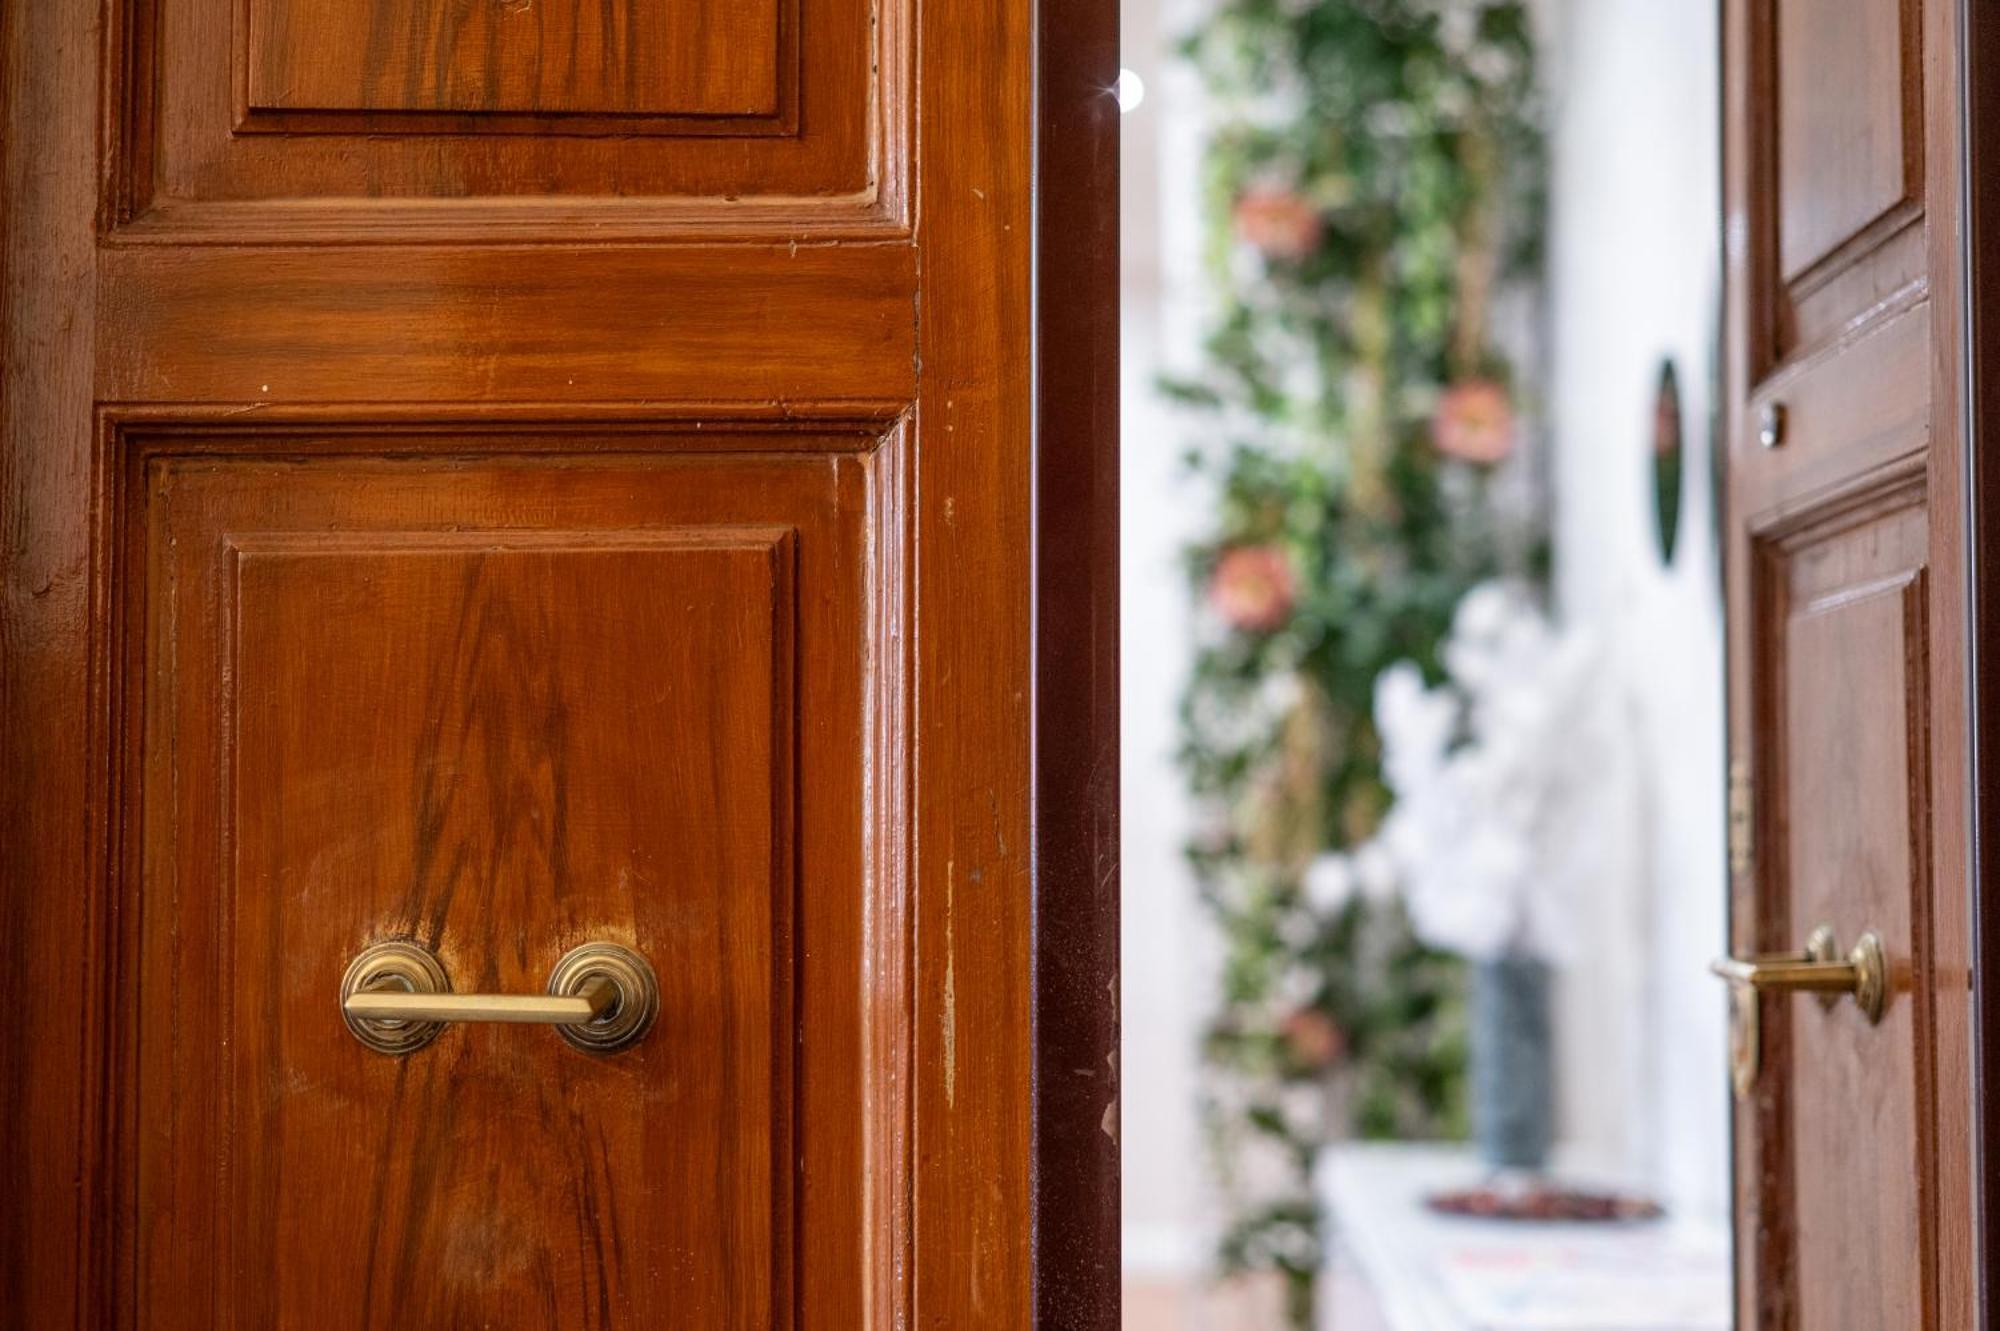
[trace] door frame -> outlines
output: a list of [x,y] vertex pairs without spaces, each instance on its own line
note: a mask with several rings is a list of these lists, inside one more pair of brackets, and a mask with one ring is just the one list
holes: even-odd
[[2000,1331],[2000,1158],[2000,649],[1981,649],[1982,641],[2000,642],[2000,458],[1982,457],[1988,442],[2000,443],[2000,12],[1975,0],[1958,0],[1954,6],[1960,27],[1958,70],[1965,105],[1964,152],[1961,167],[1965,334],[1962,426],[1966,442],[1971,742],[1970,908],[1973,1003],[1973,1111],[1976,1261],[1980,1324],[1986,1331]]
[[1053,1331],[1117,1331],[1120,1321],[1118,978],[1119,894],[1118,405],[1119,383],[1119,113],[1114,88],[1119,66],[1116,0],[1036,0],[1037,58],[1035,309],[1036,546],[1033,851],[1035,980],[1033,1214],[1036,1323]]

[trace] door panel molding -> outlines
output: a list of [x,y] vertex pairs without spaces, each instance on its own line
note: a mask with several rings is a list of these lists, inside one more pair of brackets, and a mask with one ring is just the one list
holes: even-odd
[[[1848,333],[1876,307],[1907,300],[1925,286],[1926,249],[1923,231],[1927,164],[1923,0],[1892,0],[1847,8],[1817,0],[1742,0],[1730,39],[1731,156],[1747,174],[1742,210],[1729,221],[1729,245],[1741,254],[1750,320],[1745,326],[1753,380]],[[1836,109],[1820,105],[1814,93],[1828,86],[1842,86],[1850,93]]]
[[[782,684],[774,716],[812,718],[818,741],[783,723],[778,772],[800,763],[800,783],[772,806],[783,835],[782,900],[799,904],[772,917],[784,965],[771,1011],[774,1082],[771,1303],[739,1312],[775,1326],[832,1314],[857,1326],[892,1327],[908,1315],[912,1118],[909,1016],[910,661],[920,641],[910,620],[907,491],[914,454],[907,419],[883,406],[815,420],[666,412],[650,419],[612,408],[599,420],[524,421],[491,427],[463,412],[370,419],[325,406],[291,409],[283,421],[199,408],[104,411],[100,469],[109,514],[96,559],[102,809],[127,811],[104,829],[115,851],[104,866],[105,934],[80,941],[80,960],[101,977],[104,1043],[87,1063],[104,1069],[101,1096],[134,1112],[101,1123],[84,1173],[105,1223],[92,1227],[92,1272],[79,1305],[94,1325],[150,1326],[145,1309],[171,1287],[145,1272],[147,1215],[184,1216],[210,1178],[226,1187],[233,1114],[149,1109],[134,1022],[188,1005],[190,1019],[206,1018],[199,979],[161,989],[136,892],[147,825],[181,799],[134,799],[166,744],[142,702],[159,587],[146,571],[169,556],[192,570],[214,563],[226,589],[245,551],[286,558],[317,550],[351,562],[395,554],[768,550],[783,592],[779,627],[796,620],[806,638],[780,656],[782,682],[805,651],[824,661],[829,633],[851,633],[868,662],[847,704],[810,675]],[[842,800],[852,800],[856,915],[843,912],[826,872]],[[179,1288],[178,1305],[228,1296],[228,1242],[169,1263],[177,1279],[216,1269],[220,1283]],[[144,1162],[185,1158],[196,1166],[174,1207],[143,1201]],[[575,492],[538,483],[534,507],[516,510],[497,499],[524,470],[571,475]],[[327,1055],[350,1076],[393,1072],[350,1040],[332,1039]],[[726,474],[767,478],[739,488],[753,525],[730,512],[708,516]],[[175,523],[218,536],[174,557],[154,527],[169,512]],[[582,1291],[616,1312],[621,1287],[613,1270],[578,1274]],[[271,1308],[219,1302],[220,1326],[270,1322]],[[851,1004],[864,1016],[845,1036],[807,1014]],[[179,1122],[197,1138],[166,1148],[141,1124]],[[245,531],[229,508],[283,516],[286,527]],[[176,654],[208,661],[201,632],[171,631]],[[464,515],[499,502],[506,518],[491,530],[465,529]],[[234,642],[243,629],[224,601],[203,613]],[[503,1028],[480,1037],[487,1057],[533,1031]],[[667,997],[654,1058],[670,1058],[673,968]],[[171,939],[176,953],[203,929],[183,908]],[[828,747],[844,705],[857,751]],[[472,977],[477,941],[459,943],[453,972]],[[225,1153],[209,1171],[202,1132],[213,1122]],[[241,494],[243,482],[287,495],[281,509]],[[380,507],[423,514],[429,526],[370,517]],[[564,519],[601,514],[623,523],[583,532]],[[178,471],[221,497],[203,501],[172,480]],[[245,682],[236,667],[221,672],[222,693],[234,698]],[[239,1200],[216,1194],[217,1217],[241,1218]],[[236,1074],[215,1082],[222,1106],[235,1102]],[[631,493],[658,476],[657,498],[603,499]],[[200,1048],[200,1031],[190,1036],[144,1047]],[[619,1194],[608,1176],[597,1180],[600,1208]],[[846,1257],[826,1246],[828,1231],[850,1236]],[[816,1214],[815,1247],[793,1249]],[[794,1032],[821,1031],[791,1054]],[[853,1208],[829,1226],[828,1207]],[[323,962],[345,965],[337,945]]]
[[348,0],[237,0],[233,33],[233,86],[239,92],[235,132],[366,132],[371,126],[403,133],[563,132],[797,134],[799,0],[704,1],[670,10],[634,12],[620,24],[616,11],[577,9],[574,29],[553,34],[530,13],[494,9],[442,10],[405,0],[369,4]]
[[[405,0],[90,0],[103,6],[108,162],[103,209],[106,229],[166,242],[338,243],[393,238],[469,243],[498,238],[656,240],[664,235],[907,235],[915,21],[911,0],[763,0],[650,10],[659,29],[616,23],[569,31],[574,45],[544,51],[539,9],[413,6]],[[744,45],[755,54],[736,70],[718,68]],[[289,15],[310,30],[291,39],[277,20]],[[496,203],[511,237],[494,232]]]
[[[1751,1241],[1764,1326],[1891,1325],[1914,1306],[1923,1326],[1937,1325],[1939,1236],[1950,1228],[1937,1211],[1952,1199],[1939,1189],[1937,1068],[1930,1052],[1938,1041],[1932,859],[1930,578],[1925,470],[1906,464],[1876,474],[1752,536],[1752,636],[1754,770],[1758,777],[1754,864],[1737,885],[1735,934],[1763,953],[1788,953],[1818,923],[1882,932],[1891,964],[1889,1005],[1879,1025],[1864,1025],[1845,1004],[1825,1010],[1772,994],[1762,998],[1759,1025],[1765,1066],[1785,1073],[1767,1078],[1747,1118],[1754,1158],[1772,1162],[1756,1179],[1759,1224]],[[1917,1252],[1889,1251],[1876,1241],[1878,1210],[1917,1217]],[[1881,835],[1884,802],[1899,793],[1907,802],[1899,834]],[[1827,1290],[1849,1291],[1849,1280],[1880,1304],[1825,1306]],[[1843,802],[1857,795],[1857,774],[1865,774],[1866,813]],[[1854,1205],[1857,1179],[1870,1179],[1865,1205]],[[1814,755],[1810,765],[1788,761],[1794,751]],[[1868,707],[1842,706],[1841,699],[1866,697]]]

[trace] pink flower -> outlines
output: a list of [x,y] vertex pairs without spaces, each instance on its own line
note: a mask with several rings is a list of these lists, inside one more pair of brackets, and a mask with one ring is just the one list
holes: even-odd
[[1304,1007],[1291,1013],[1283,1019],[1280,1029],[1287,1053],[1295,1066],[1309,1071],[1324,1071],[1337,1063],[1346,1051],[1345,1034],[1330,1017],[1314,1007]]
[[1489,464],[1504,460],[1513,449],[1516,425],[1509,396],[1504,386],[1487,379],[1465,380],[1444,392],[1432,423],[1433,443],[1440,453],[1469,462]]
[[1221,555],[1209,583],[1208,596],[1213,607],[1229,625],[1243,632],[1271,632],[1285,625],[1296,602],[1296,581],[1288,556],[1274,545],[1236,547]]
[[1274,188],[1255,188],[1238,197],[1233,210],[1233,221],[1238,235],[1268,258],[1298,261],[1309,257],[1319,248],[1324,225],[1318,211],[1303,197],[1290,190]]

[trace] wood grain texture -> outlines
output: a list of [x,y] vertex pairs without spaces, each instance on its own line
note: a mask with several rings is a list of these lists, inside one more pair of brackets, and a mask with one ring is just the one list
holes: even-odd
[[250,404],[458,400],[812,403],[834,400],[904,401],[914,389],[915,361],[909,304],[918,260],[909,245],[889,244],[838,248],[532,249],[429,247],[237,250],[195,246],[117,248],[98,265],[98,383],[108,401],[226,401]]
[[[899,677],[878,572],[887,568],[880,452],[552,455],[459,436],[460,465],[439,440],[392,463],[321,446],[309,462],[261,461],[254,430],[130,443],[134,613],[145,607],[147,697],[131,702],[147,822],[133,831],[129,1043],[116,1093],[128,1112],[110,1191],[131,1211],[107,1297],[151,1326],[647,1325],[670,1307],[679,1326],[791,1325],[795,1291],[841,1325],[874,1324],[873,1236],[897,1233],[905,1108],[895,1063],[863,1061],[863,1033],[904,1010],[894,973],[864,986],[870,948],[908,945],[895,902],[902,885],[865,851],[901,811],[868,776],[874,744],[901,747],[900,729],[864,722]],[[652,959],[664,986],[660,1027],[635,1051],[593,1059],[534,1029],[467,1026],[402,1062],[366,1052],[344,1031],[331,1000],[346,956],[385,934],[430,942],[462,989],[535,990],[562,949],[597,936],[630,943]]]
[[413,0],[249,0],[246,43],[247,105],[251,111],[488,112],[548,115],[775,117],[779,109],[781,58],[779,38],[782,0],[604,6],[592,0],[520,0],[499,4],[441,5]]
[[0,5],[0,150],[5,153],[0,237],[0,598],[0,753],[5,753],[0,817],[0,1179],[0,1322],[57,1327],[81,1326],[88,1265],[98,1235],[88,1162],[105,1110],[94,1035],[104,1018],[106,902],[100,886],[107,856],[100,662],[91,653],[97,597],[90,557],[94,504],[90,437],[94,390],[88,356],[95,318],[91,286],[98,79],[95,6],[85,4]]
[[[618,1326],[671,1306],[686,1325],[775,1324],[792,1252],[780,1239],[789,1207],[790,940],[790,540],[787,532],[683,529],[641,533],[408,532],[223,536],[220,558],[197,530],[161,534],[194,564],[168,576],[177,602],[151,616],[184,669],[161,680],[151,752],[181,769],[147,781],[147,799],[196,820],[173,841],[184,870],[147,863],[140,897],[172,903],[140,941],[143,1058],[135,1094],[142,1124],[138,1165],[139,1287],[171,1306],[196,1300],[175,1287],[178,1273],[217,1270],[225,1326],[470,1324],[534,1314],[549,1323]],[[415,937],[438,954],[456,988],[537,993],[555,956],[587,940],[621,941],[650,959],[662,983],[662,1016],[652,1036],[620,1057],[586,1058],[541,1031],[465,1025],[405,1062],[362,1049],[328,1009],[346,954],[383,937]],[[165,1063],[165,1048],[199,1049],[218,1024],[227,1037],[213,1079]],[[210,1168],[227,1179],[217,1229],[192,1224]],[[165,477],[156,482],[163,511],[202,513],[201,499]],[[204,893],[206,860],[220,849],[228,870]],[[164,1018],[165,1039],[144,1039],[145,1017]]]
[[1905,202],[1918,202],[1922,189],[1921,10],[1917,0],[1776,0],[1777,177],[1781,271],[1786,280],[1795,280]]
[[[1879,0],[1836,14],[1820,0],[1750,0],[1733,21],[1733,72],[1724,93],[1731,115],[1723,128],[1744,187],[1727,220],[1732,247],[1742,250],[1745,353],[1758,380],[1785,365],[1832,349],[1870,323],[1885,321],[1924,296],[1931,273],[1924,222],[1930,146],[1926,133],[1925,12],[1917,0]],[[1847,90],[1841,99],[1824,95],[1829,86]]]
[[[746,227],[766,235],[906,233],[912,29],[903,0],[876,7],[863,0],[758,0],[747,4],[601,5],[574,0],[540,0],[529,6],[412,4],[402,0],[263,0],[246,15],[239,0],[116,0],[108,5],[107,80],[123,93],[110,104],[106,216],[121,234],[143,239],[343,243],[368,232],[476,241],[506,222],[522,237],[569,242],[586,235],[652,241],[668,231],[731,236]],[[512,204],[486,216],[487,201]]]
[[[1763,697],[1759,835],[1774,838],[1759,882],[1766,951],[1780,951],[1823,922],[1845,940],[1875,929],[1893,961],[1892,1002],[1880,1025],[1869,1026],[1848,1004],[1826,1010],[1809,998],[1774,998],[1765,1004],[1782,1104],[1778,1133],[1790,1146],[1763,1210],[1793,1212],[1794,1249],[1783,1272],[1799,1326],[1855,1329],[1900,1324],[1937,1325],[1937,1217],[1928,1214],[1936,1167],[1933,1051],[1939,1041],[1930,996],[1934,892],[1928,825],[1931,816],[1926,504],[1920,477],[1906,470],[1887,490],[1866,492],[1761,545],[1759,653]],[[1855,1178],[1869,1179],[1867,1206],[1852,1205]]]
[[1034,600],[1033,9],[1010,0],[953,0],[920,7],[919,169],[922,197],[916,238],[926,264],[918,298],[919,353],[915,611],[924,633],[916,658],[915,951],[913,1040],[914,1154],[912,1329],[1028,1328],[1034,1322],[1034,1103],[1034,1011],[1033,850]]
[[[0,1043],[0,1323],[45,1327],[495,1324],[684,1325],[1024,1328],[1065,1299],[1107,1325],[1116,1219],[1110,1080],[1037,1090],[1039,1057],[1109,1054],[1114,956],[1111,307],[1072,314],[1060,410],[1038,398],[1036,270],[1110,290],[1108,107],[1065,170],[1095,208],[1088,233],[1037,225],[1037,42],[1096,32],[1042,110],[1080,99],[1110,54],[1111,9],[1091,0],[1056,23],[1002,0],[798,0],[796,124],[787,122],[781,7],[777,130],[641,114],[612,134],[597,111],[254,109],[235,0],[55,0],[0,9],[7,217],[0,232],[4,791],[7,1041]],[[776,1010],[764,1086],[756,1043],[701,1030],[680,1065],[647,1061],[630,1096],[549,1067],[546,1032],[454,1032],[387,1092],[400,1105],[464,1103],[389,1141],[372,1074],[309,996],[371,932],[432,929],[460,977],[531,986],[539,937],[602,927],[673,940],[663,902],[689,902],[681,999],[742,1023]],[[614,721],[659,706],[695,735],[739,734],[759,680],[721,624],[779,603],[793,606],[791,705],[765,709],[792,756],[742,770],[746,800],[792,790],[789,906],[620,881],[616,863],[668,857],[636,814],[662,773],[689,784],[661,807],[723,808],[715,777]],[[665,532],[790,532],[791,592],[696,560],[712,611],[665,628]],[[1064,556],[1092,562],[1076,600],[1049,581],[1047,656],[1038,656],[1036,486]],[[647,667],[692,656],[728,673],[709,714],[643,693]],[[742,955],[761,902],[789,1001],[699,958]],[[1077,1215],[1059,1285],[1039,1280],[1038,1215]],[[686,837],[696,858],[754,854],[757,827],[722,821]],[[412,679],[453,685],[362,696],[332,657],[373,681],[399,652]],[[555,901],[518,885],[559,863],[607,870]],[[595,1158],[555,1147],[566,1114],[606,1123]],[[687,1153],[660,1146],[659,1105],[691,1123]],[[1065,953],[1037,952],[1036,917],[1070,929]],[[589,664],[538,642],[559,629],[596,648]],[[1078,814],[1035,825],[1072,788]],[[770,1150],[770,1170],[714,1168]],[[600,667],[626,684],[576,686]]]
[[1930,447],[1926,459],[1931,569],[1926,610],[1930,668],[1925,686],[1930,709],[1928,844],[1934,888],[1925,992],[1919,1001],[1929,1007],[1936,1032],[1934,1047],[1921,1051],[1933,1061],[1936,1243],[1938,1257],[1937,1307],[1943,1322],[1970,1325],[1997,1268],[1976,1261],[1975,1183],[1979,1167],[1972,1054],[1976,1028],[1973,1006],[1974,868],[1970,853],[1975,809],[1970,675],[1977,655],[1967,609],[1978,560],[1967,531],[1970,474],[1978,436],[1968,432],[1966,386],[1969,367],[1967,301],[1965,3],[1926,5],[1921,30],[1926,206],[1926,281],[1936,306],[1929,366]]
[[[1754,856],[1732,883],[1732,943],[1740,952],[1793,950],[1822,919],[1847,940],[1869,927],[1887,938],[1896,996],[1879,1027],[1797,997],[1765,1000],[1763,1074],[1735,1121],[1739,1325],[1760,1328],[1971,1326],[1980,1268],[1974,1259],[1968,838],[1966,447],[1961,414],[1964,341],[1958,4],[1893,2],[1805,24],[1821,7],[1734,0],[1725,8],[1725,205],[1729,260],[1724,368],[1728,450],[1726,515],[1731,751],[1754,775]],[[1768,409],[1783,410],[1782,443],[1767,450],[1757,437]],[[1864,96],[1824,71],[1858,63],[1869,72]]]

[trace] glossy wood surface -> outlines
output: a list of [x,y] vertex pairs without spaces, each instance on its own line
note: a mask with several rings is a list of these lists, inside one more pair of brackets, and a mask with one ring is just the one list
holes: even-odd
[[915,386],[909,307],[918,261],[909,246],[785,248],[562,249],[546,246],[466,249],[458,246],[305,248],[126,247],[107,250],[97,267],[97,380],[120,401],[236,401],[260,411],[301,403],[650,402],[678,412],[688,403],[904,403]]
[[907,233],[907,188],[917,166],[910,141],[913,10],[902,0],[877,7],[860,0],[734,0],[670,5],[540,0],[533,4],[428,4],[389,0],[104,0],[108,234],[119,241],[204,240],[212,243],[440,239],[477,244],[505,233],[570,244],[619,235],[647,244],[677,230],[737,238],[747,223],[787,240],[828,229]]
[[1732,875],[1732,945],[1739,954],[1798,951],[1815,925],[1831,924],[1844,948],[1868,928],[1881,933],[1890,963],[1890,1002],[1880,1024],[1868,1024],[1849,999],[1828,1007],[1803,994],[1763,998],[1761,1074],[1735,1114],[1739,1326],[1759,1329],[1970,1328],[1981,1274],[1974,1262],[1970,970],[1965,474],[1960,50],[1960,8],[1949,0],[1871,0],[1857,9],[1801,0],[1734,0],[1725,8],[1725,228],[1731,240],[1725,355],[1731,757],[1749,787],[1748,841]]
[[1919,77],[1921,5],[1914,0],[1871,0],[1867,3],[1844,3],[1840,0],[1777,0],[1775,18],[1777,201],[1780,269],[1786,280],[1796,280],[1905,203],[1921,204],[1923,140]]
[[[821,1315],[861,1324],[858,1235],[871,1226],[858,1188],[827,1188],[800,1207],[789,1160],[813,1178],[853,1178],[872,1144],[855,1090],[858,1029],[813,1014],[863,1010],[861,932],[894,929],[861,891],[861,676],[853,670],[793,673],[799,662],[866,659],[868,467],[844,454],[657,459],[626,452],[439,471],[447,440],[390,464],[329,454],[309,464],[263,462],[233,454],[148,452],[133,557],[146,550],[144,674],[141,844],[171,846],[171,858],[139,865],[138,976],[130,1138],[131,1267],[148,1325],[635,1324],[672,1307],[677,1325],[791,1325],[786,1293],[798,1265]],[[418,938],[465,991],[537,992],[556,956],[585,940],[618,940],[650,959],[663,987],[658,1026],[634,1051],[592,1058],[537,1030],[467,1025],[403,1062],[363,1050],[326,999],[349,955],[384,936]],[[793,1212],[818,1239],[802,1254],[787,1237]]]
[[[1924,820],[1931,810],[1927,524],[1922,483],[1906,472],[1904,483],[1769,536],[1755,575],[1768,668],[1761,705],[1778,735],[1761,750],[1762,794],[1770,805],[1757,830],[1779,839],[1760,854],[1760,883],[1786,886],[1763,901],[1765,938],[1798,937],[1827,922],[1851,941],[1863,928],[1877,931],[1891,960],[1893,998],[1879,1025],[1863,1022],[1851,1002],[1826,1007],[1806,997],[1767,1003],[1770,1076],[1783,1081],[1776,1136],[1793,1144],[1764,1205],[1792,1212],[1791,1254],[1763,1278],[1785,1282],[1799,1327],[1940,1325],[1932,1189],[1937,1188],[1934,1061],[1939,1032],[1926,978],[1934,965],[1935,887]],[[1855,1205],[1856,1172],[1870,1181],[1864,1205]]]
[[247,110],[510,113],[553,117],[572,114],[770,116],[778,112],[781,0],[610,7],[578,0],[490,5],[438,5],[414,0],[249,0],[246,42]]
[[[2000,1156],[2000,992],[2000,893],[1995,881],[1996,855],[2000,855],[2000,800],[1985,794],[2000,787],[2000,656],[1988,645],[2000,640],[2000,472],[1988,447],[1968,449],[1971,524],[1967,537],[1973,571],[1970,632],[1975,666],[1971,698],[1974,744],[1974,805],[1973,942],[1975,1192],[1978,1200],[1975,1245],[1969,1259],[1975,1271],[2000,1272],[2000,1170],[1991,1166]],[[1964,38],[1967,115],[1967,213],[1963,235],[1968,261],[1965,288],[1969,313],[1966,421],[1970,440],[2000,439],[2000,91],[2000,15],[1990,6],[1974,6],[1966,10]],[[1979,1282],[1979,1326],[1987,1331],[2000,1327],[2000,1281],[1990,1277]]]
[[[1108,290],[1109,41],[1070,55],[1060,91],[1037,88],[1038,42],[1108,20],[1101,4],[1051,24],[1004,0],[677,6],[687,45],[596,6],[487,7],[447,34],[442,9],[381,0],[60,0],[0,9],[6,197],[0,448],[5,573],[0,993],[10,1017],[0,1076],[0,1322],[41,1326],[1033,1326],[1039,1301],[1058,1325],[1109,1326],[1115,1205],[1113,642],[1111,376],[1070,381],[1060,464],[1038,473],[1037,337],[1064,344],[1070,367],[1111,366],[1112,306],[1078,319],[1036,309],[1036,111],[1079,115],[1065,187],[1098,218],[1072,260],[1052,228],[1040,257]],[[590,1057],[535,1029],[457,1029],[400,1063],[360,1049],[338,1022],[338,971],[378,936],[432,941],[461,988],[534,989],[563,948],[592,936],[634,943],[663,974],[661,1023],[639,1050]],[[1092,477],[1042,497],[1091,591],[1036,607],[1038,474]],[[1095,1217],[1057,1292],[1038,1282],[1037,1209],[1060,1195]],[[1038,1050],[1083,1055],[1102,1078],[1038,1102]],[[1037,762],[1037,691],[1063,697],[1064,734],[1095,740]],[[1068,909],[1070,981],[1035,946],[1039,902]],[[1036,825],[1035,801],[1069,790],[1082,817]],[[1073,1036],[1037,1031],[1041,982]],[[1090,1165],[1041,1188],[1049,1159]]]
[[[900,740],[897,623],[883,615],[905,560],[893,505],[905,456],[894,424],[825,435],[706,427],[326,430],[219,420],[204,428],[154,413],[113,427],[106,446],[128,461],[123,494],[128,619],[113,624],[146,688],[127,700],[127,782],[138,789],[123,952],[134,993],[111,1079],[109,1299],[146,1326],[653,1325],[668,1308],[679,1326],[874,1325],[898,1306],[892,1245],[906,1243],[907,1099],[901,1087],[908,995],[892,962],[911,943],[896,848],[903,793],[869,777],[869,756]],[[425,941],[463,989],[532,992],[569,945],[605,937],[648,955],[662,977],[662,1017],[639,1049],[592,1059],[536,1030],[467,1026],[401,1063],[361,1049],[329,1001],[347,956],[386,935]]]

